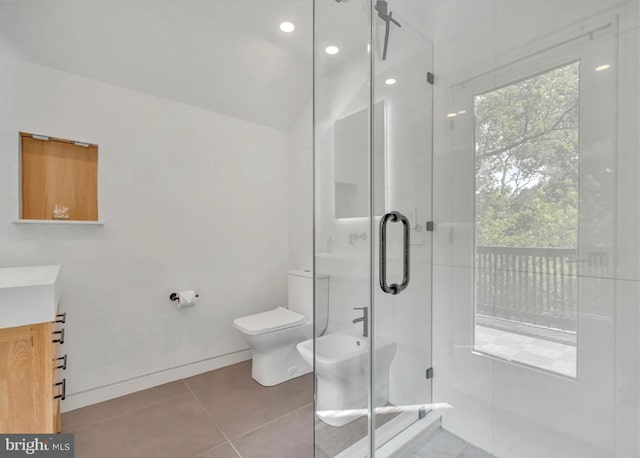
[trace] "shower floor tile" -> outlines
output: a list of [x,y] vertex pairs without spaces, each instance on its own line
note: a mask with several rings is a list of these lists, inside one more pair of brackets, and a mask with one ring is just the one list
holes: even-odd
[[441,428],[415,442],[411,448],[398,456],[401,458],[495,458],[494,456],[466,442],[462,439]]

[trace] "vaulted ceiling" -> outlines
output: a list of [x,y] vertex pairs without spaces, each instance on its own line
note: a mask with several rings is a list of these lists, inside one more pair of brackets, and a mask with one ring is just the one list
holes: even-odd
[[[312,80],[313,0],[0,0],[0,52],[16,54],[27,60],[60,70],[108,82],[283,130],[290,127],[311,97]],[[403,24],[403,29],[393,31],[390,49],[396,61],[417,51],[429,41],[435,41],[435,49],[446,49],[456,42],[464,49],[475,43],[481,48],[484,36],[491,49],[497,40],[511,47],[516,36],[527,40],[619,2],[613,0],[389,0],[390,7]],[[324,49],[324,41],[340,43],[341,55],[329,65],[320,59],[317,72],[340,73],[362,56],[368,37],[370,0],[316,0],[319,13],[316,23],[319,49]],[[279,24],[286,20],[296,23],[296,30],[288,35],[280,31]],[[327,58],[321,51],[318,59]]]
[[[1,51],[20,55],[24,59],[50,67],[178,101],[283,130],[289,127],[311,95],[312,3],[307,0],[52,0],[27,1],[0,1],[0,31]],[[280,31],[279,24],[286,20],[295,22],[296,30],[288,35]]]

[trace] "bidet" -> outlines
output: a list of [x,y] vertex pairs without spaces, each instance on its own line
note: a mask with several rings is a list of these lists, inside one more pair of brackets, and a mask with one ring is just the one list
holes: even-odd
[[[369,361],[370,339],[358,335],[353,330],[323,336],[316,339],[316,348],[315,363],[317,382],[317,415],[324,422],[333,426],[342,426],[351,422],[362,416],[361,411],[368,408],[368,392],[366,388],[369,382]],[[374,399],[376,406],[384,406],[388,401],[389,369],[397,348],[396,343],[382,336],[375,336],[375,368],[374,381],[376,389]],[[313,338],[297,344],[297,350],[308,364],[313,365],[314,360],[313,347]]]

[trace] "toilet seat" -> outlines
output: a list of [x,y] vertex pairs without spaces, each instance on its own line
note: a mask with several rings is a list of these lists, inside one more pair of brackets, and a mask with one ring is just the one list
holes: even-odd
[[297,326],[305,322],[305,317],[301,314],[282,307],[277,307],[276,309],[235,319],[233,323],[236,328],[245,333],[251,335],[256,335]]

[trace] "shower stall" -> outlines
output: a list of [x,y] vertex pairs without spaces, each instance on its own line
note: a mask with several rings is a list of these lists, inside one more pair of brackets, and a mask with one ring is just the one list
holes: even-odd
[[510,458],[567,457],[639,457],[640,250],[639,67],[638,1],[580,0],[314,0],[314,273],[329,280],[329,299],[316,302],[314,457],[411,456],[420,447],[430,447],[435,456],[457,456],[462,450],[444,450],[428,442],[430,434],[440,427],[491,455]]

